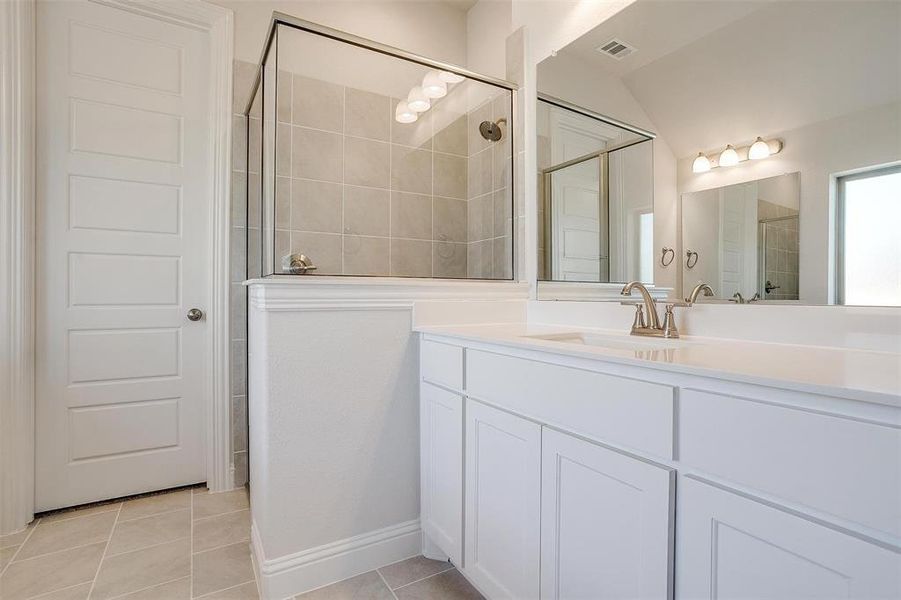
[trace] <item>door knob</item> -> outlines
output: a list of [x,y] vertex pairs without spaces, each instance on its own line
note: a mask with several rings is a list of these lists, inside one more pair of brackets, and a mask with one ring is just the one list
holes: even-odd
[[203,310],[196,308],[191,308],[187,313],[187,318],[191,321],[199,321],[203,316]]

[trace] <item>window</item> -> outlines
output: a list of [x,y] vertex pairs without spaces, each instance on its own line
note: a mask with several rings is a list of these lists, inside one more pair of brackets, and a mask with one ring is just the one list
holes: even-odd
[[838,178],[836,214],[836,303],[850,305],[901,306],[901,166],[893,166]]

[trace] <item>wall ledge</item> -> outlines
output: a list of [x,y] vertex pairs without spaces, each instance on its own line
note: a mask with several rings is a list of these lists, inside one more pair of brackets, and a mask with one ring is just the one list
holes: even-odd
[[528,284],[510,281],[425,279],[377,277],[274,276],[266,278],[249,280],[244,283],[249,289],[249,303],[252,308],[265,311],[323,310],[367,308],[396,308],[402,306],[410,307],[414,301],[429,300],[526,300],[528,296]]

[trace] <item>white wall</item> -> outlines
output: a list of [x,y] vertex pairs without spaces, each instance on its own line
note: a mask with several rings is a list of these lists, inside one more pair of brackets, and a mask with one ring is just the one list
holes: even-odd
[[[621,80],[599,72],[589,64],[573,56],[561,54],[543,61],[537,66],[539,91],[633,125],[655,132],[657,128]],[[663,246],[676,247],[678,231],[676,181],[676,161],[666,141],[658,136],[654,141],[654,234],[655,257]],[[664,287],[676,287],[680,278],[676,260],[666,269],[655,259],[655,284]]]
[[353,0],[331,1],[303,0],[210,0],[216,4],[232,9],[235,14],[235,59],[258,63],[273,10],[278,11],[435,59],[458,65],[466,65],[466,14],[457,7],[445,3],[422,0],[414,2],[402,0]]
[[506,66],[505,53],[506,39],[512,31],[512,0],[480,0],[466,14],[466,45],[467,67],[474,72],[502,79],[506,79]]
[[783,152],[764,160],[747,162],[731,168],[722,168],[699,174],[691,173],[692,155],[678,160],[678,194],[730,185],[800,171],[800,302],[806,304],[821,304],[830,301],[830,280],[832,276],[830,242],[832,229],[831,212],[831,188],[833,175],[866,167],[901,161],[901,146],[897,132],[901,131],[901,103],[893,103],[773,135],[785,141]]
[[562,48],[634,2],[636,0],[513,0],[512,13],[512,30],[522,27],[528,28],[531,43],[530,52],[530,63],[536,65],[555,51]]

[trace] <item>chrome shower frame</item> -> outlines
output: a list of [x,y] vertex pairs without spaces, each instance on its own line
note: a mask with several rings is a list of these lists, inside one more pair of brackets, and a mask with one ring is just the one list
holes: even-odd
[[[246,135],[245,139],[250,140],[250,120],[249,116],[263,80],[264,71],[270,52],[277,43],[279,26],[284,26],[352,45],[360,48],[435,69],[448,71],[466,78],[506,90],[510,92],[510,110],[511,122],[515,123],[517,118],[517,95],[520,89],[517,85],[505,80],[478,73],[456,65],[432,59],[395,47],[302,19],[277,11],[273,11],[265,42],[260,55],[254,80],[250,88],[250,93],[242,114],[245,118]],[[507,281],[516,281],[517,228],[513,227],[510,234],[511,240],[511,276]],[[516,180],[516,161],[511,159],[511,177],[509,185],[511,201],[511,215],[515,216]],[[246,239],[245,256],[250,257],[250,235]],[[247,207],[247,218],[245,222],[249,224],[249,203]],[[508,127],[509,136],[513,134],[513,127]],[[249,274],[250,265],[248,260],[245,268]],[[271,275],[261,271],[261,276],[265,277]],[[261,233],[263,215],[261,210]],[[273,239],[273,257],[275,252]],[[249,152],[247,158],[249,166]]]

